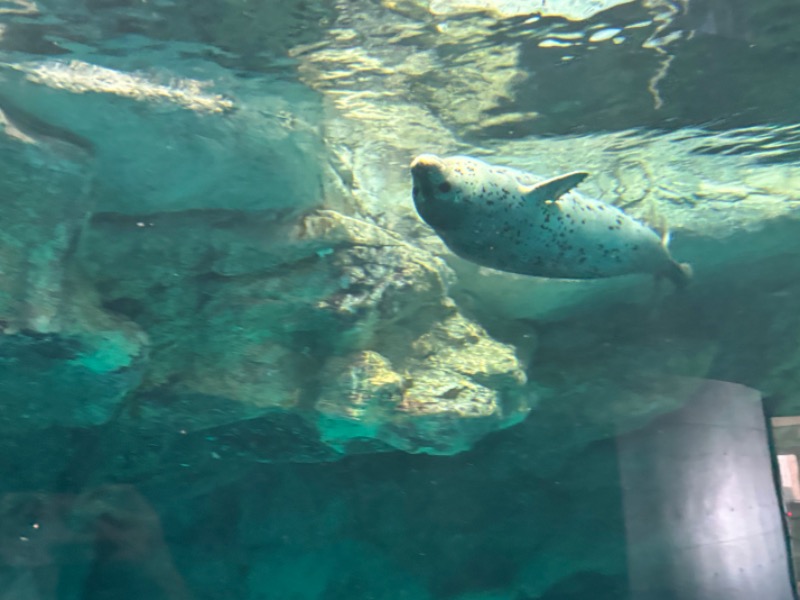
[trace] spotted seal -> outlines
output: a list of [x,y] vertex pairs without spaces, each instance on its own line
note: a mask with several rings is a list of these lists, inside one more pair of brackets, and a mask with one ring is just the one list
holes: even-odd
[[668,236],[661,237],[654,231],[614,206],[573,193],[572,189],[589,175],[584,172],[573,172],[536,183],[532,175],[509,168],[494,166],[470,157],[460,156],[444,158],[422,153],[412,161],[413,199],[418,214],[455,254],[479,265],[513,273],[551,278],[580,279],[603,278],[635,273],[646,273],[668,278],[681,288],[687,284],[691,275],[690,265],[679,263],[672,258],[667,247]]

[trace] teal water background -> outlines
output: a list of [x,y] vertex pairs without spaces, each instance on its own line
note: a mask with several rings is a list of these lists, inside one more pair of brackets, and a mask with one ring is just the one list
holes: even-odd
[[[800,220],[799,8],[789,0],[566,0],[560,1],[424,0],[4,0],[0,10],[0,600],[212,599],[229,600],[631,600],[630,542],[619,455],[619,437],[645,430],[682,407],[691,394],[675,393],[675,376],[730,381],[760,390],[767,416],[792,416],[800,409]],[[418,153],[467,154],[546,177],[578,169],[591,173],[579,191],[623,208],[656,229],[670,231],[672,255],[693,265],[695,278],[684,294],[656,288],[647,276],[583,282],[527,278],[481,269],[452,255],[414,213],[408,165]]]

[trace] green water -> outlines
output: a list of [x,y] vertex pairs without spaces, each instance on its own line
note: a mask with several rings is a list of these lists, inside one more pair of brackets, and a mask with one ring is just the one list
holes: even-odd
[[[737,600],[793,598],[791,542],[770,454],[800,454],[791,434],[768,439],[768,418],[800,415],[800,103],[800,13],[790,0],[314,0],[4,0],[0,13],[0,600]],[[585,170],[578,194],[616,206],[670,240],[671,256],[692,266],[692,282],[682,292],[645,274],[582,281],[528,277],[486,269],[453,254],[415,211],[409,165],[421,153],[472,156],[542,178]]]

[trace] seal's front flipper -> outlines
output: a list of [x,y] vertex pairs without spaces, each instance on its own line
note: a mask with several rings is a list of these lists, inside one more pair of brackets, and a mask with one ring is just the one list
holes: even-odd
[[568,192],[582,182],[589,174],[585,172],[574,172],[562,175],[531,185],[521,185],[519,191],[526,199],[534,201],[556,201],[559,197]]

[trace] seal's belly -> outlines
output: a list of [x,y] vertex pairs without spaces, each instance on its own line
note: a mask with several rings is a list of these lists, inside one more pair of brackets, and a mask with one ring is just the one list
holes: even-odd
[[669,260],[658,236],[651,230],[616,209],[597,203],[578,203],[570,200],[553,206],[546,212],[525,210],[505,211],[504,219],[477,218],[462,229],[449,235],[443,235],[443,239],[453,252],[480,265],[508,272],[545,277],[582,279],[609,277],[638,272],[650,272]]

